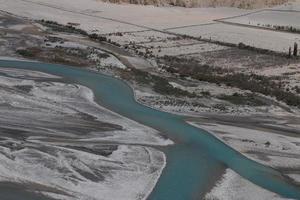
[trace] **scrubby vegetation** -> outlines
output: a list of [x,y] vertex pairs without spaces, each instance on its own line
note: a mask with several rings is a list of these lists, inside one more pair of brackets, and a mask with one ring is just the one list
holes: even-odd
[[[216,67],[212,67],[208,65],[201,65],[196,62],[192,62],[188,63],[186,60],[177,58],[166,57],[162,60],[166,66],[169,66],[164,68],[168,72],[177,74],[182,77],[190,77],[202,81],[219,84],[223,84],[227,86],[235,87],[239,88],[243,90],[248,90],[254,93],[259,93],[268,96],[275,97],[279,101],[285,102],[287,105],[294,106],[300,108],[300,96],[286,89],[283,84],[278,77],[268,77],[255,74],[251,74],[235,72],[231,71],[224,71],[224,69]],[[227,100],[236,101],[242,97],[231,97],[229,100],[227,96]]]
[[104,36],[103,36],[93,33],[94,34],[89,34],[89,38],[93,40],[100,41],[107,41],[107,38]]
[[107,42],[120,47],[120,44],[117,43],[112,41],[106,37],[106,36],[94,33],[89,34],[89,33],[81,29],[77,28],[72,24],[74,23],[69,23],[66,25],[60,24],[54,21],[43,20],[39,20],[38,22],[45,26],[49,28],[53,31],[69,33],[78,34],[89,37],[92,40],[99,42]]
[[84,35],[88,35],[89,34],[85,31],[81,29],[79,29],[70,24],[66,25],[60,24],[54,21],[52,21],[41,19],[43,20],[39,20],[38,22],[45,26],[49,28],[53,31],[62,32],[78,34]]
[[232,103],[232,104],[239,105],[258,106],[263,106],[267,104],[262,100],[253,94],[247,94],[249,93],[243,94],[235,93],[232,95],[223,95],[218,98],[224,100],[225,100]]
[[22,56],[25,57],[30,57],[30,58],[35,56],[38,50],[34,49],[19,49],[15,51],[17,52],[15,53],[17,53]]
[[217,6],[224,7],[236,7],[245,9],[262,8],[260,7],[271,6],[281,4],[287,2],[287,0],[238,0],[240,1],[232,0],[104,0],[102,1],[107,1],[113,3],[129,3],[133,4],[154,5],[158,6],[167,5],[175,6],[190,7],[219,7]]
[[196,97],[196,93],[191,93],[187,91],[177,88],[173,87],[167,80],[162,77],[157,76],[141,70],[132,68],[132,69],[124,71],[121,75],[123,79],[130,81],[135,81],[135,82],[149,86],[150,85],[154,91],[160,94],[166,95],[177,96],[175,97],[185,96],[193,98]]
[[268,28],[272,28],[276,30],[289,32],[296,33],[300,33],[300,29],[296,28],[292,26],[286,26],[276,25],[264,24],[266,25],[261,25]]
[[73,48],[67,48],[59,47],[46,49],[44,48],[34,47],[30,47],[32,48],[20,49],[15,52],[22,56],[28,58],[32,58],[43,61],[70,65],[77,66],[87,66],[95,63],[91,63],[91,61],[87,59],[89,52],[81,49]]

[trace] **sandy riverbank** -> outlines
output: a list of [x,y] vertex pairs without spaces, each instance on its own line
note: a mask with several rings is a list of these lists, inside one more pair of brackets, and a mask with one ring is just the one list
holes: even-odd
[[62,199],[97,199],[100,195],[106,199],[143,199],[147,197],[155,185],[166,163],[165,154],[154,147],[172,144],[170,140],[160,137],[158,132],[103,108],[95,103],[90,89],[76,84],[64,83],[63,79],[42,73],[15,69],[1,68],[0,83],[1,87],[0,128],[1,134],[0,138],[1,182],[9,182],[13,184],[22,184],[28,191],[33,193],[37,192],[50,197]]
[[297,185],[300,185],[299,172],[300,167],[299,163],[300,157],[300,136],[300,131],[297,125],[300,119],[295,116],[262,116],[235,116],[207,114],[208,115],[203,114],[203,116],[187,118],[188,121],[193,125],[206,130],[224,142],[251,159],[263,164],[274,168],[278,170],[283,174],[290,177],[290,181]]

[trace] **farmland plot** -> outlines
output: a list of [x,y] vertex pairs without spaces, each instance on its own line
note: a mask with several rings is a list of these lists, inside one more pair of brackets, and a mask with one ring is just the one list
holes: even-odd
[[240,24],[256,26],[265,26],[263,27],[270,26],[287,26],[295,28],[300,29],[300,12],[291,12],[287,11],[283,12],[279,11],[266,10],[261,12],[234,18],[225,19],[224,21],[226,22],[230,22]]
[[293,46],[294,42],[300,43],[300,35],[290,33],[282,32],[278,32],[270,30],[265,30],[238,26],[218,23],[220,24],[213,24],[205,26],[196,26],[169,30],[169,31],[180,34],[184,34],[189,35],[195,37],[200,37],[208,39],[236,44],[243,43],[254,47],[271,50],[279,52],[288,52],[289,47]]

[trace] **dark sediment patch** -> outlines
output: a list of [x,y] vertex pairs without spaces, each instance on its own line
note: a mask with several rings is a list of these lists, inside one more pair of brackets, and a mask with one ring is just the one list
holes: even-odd
[[70,146],[68,145],[63,147],[65,147],[73,149],[90,153],[107,157],[108,156],[112,154],[112,152],[118,149],[118,145],[112,145],[114,144],[108,145],[103,144],[102,146],[98,145],[91,148],[82,146]]
[[0,126],[0,129],[1,137],[8,137],[15,138],[21,140],[25,140],[25,139],[29,133],[28,132],[28,131],[18,129],[17,127],[16,129],[3,127]]
[[105,177],[100,173],[94,173],[93,171],[93,173],[86,171],[83,170],[75,167],[73,167],[74,170],[82,176],[87,179],[93,182],[100,182],[105,180]]
[[[34,188],[34,185],[30,184],[13,183],[9,182],[0,182],[0,188],[1,200],[51,200],[56,200],[53,198],[51,198],[40,193],[41,192],[35,192],[38,191],[51,192],[59,194],[65,194],[65,193],[55,189],[40,185],[38,186],[37,184]],[[39,189],[40,190],[35,190],[35,189]],[[22,197],[21,199],[19,198]]]
[[29,93],[33,88],[33,86],[29,85],[18,85],[13,87],[17,88],[16,89],[25,93]]

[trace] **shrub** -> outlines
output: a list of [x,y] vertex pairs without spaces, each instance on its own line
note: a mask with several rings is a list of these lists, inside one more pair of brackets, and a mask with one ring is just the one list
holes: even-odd
[[27,49],[22,49],[15,51],[20,55],[24,57],[34,57],[35,55],[36,54],[32,51]]

